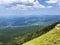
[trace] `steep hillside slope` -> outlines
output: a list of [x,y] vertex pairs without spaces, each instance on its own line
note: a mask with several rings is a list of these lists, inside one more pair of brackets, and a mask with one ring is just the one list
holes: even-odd
[[45,34],[39,37],[27,42],[22,45],[60,45],[60,24],[59,24],[55,26],[56,27],[52,29],[52,30]]

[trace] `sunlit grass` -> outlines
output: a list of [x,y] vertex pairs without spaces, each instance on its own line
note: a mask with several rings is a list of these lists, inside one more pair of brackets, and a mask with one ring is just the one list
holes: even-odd
[[27,42],[22,45],[60,45],[60,27],[57,27],[56,29],[56,27],[47,33],[39,37]]

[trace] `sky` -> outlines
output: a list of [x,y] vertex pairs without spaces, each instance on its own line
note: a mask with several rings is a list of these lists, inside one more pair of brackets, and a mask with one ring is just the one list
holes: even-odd
[[0,16],[20,16],[33,15],[60,15],[60,0],[0,0]]

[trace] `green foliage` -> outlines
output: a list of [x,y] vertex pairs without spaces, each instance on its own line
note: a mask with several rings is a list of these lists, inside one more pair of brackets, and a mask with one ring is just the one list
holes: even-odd
[[60,45],[60,27],[55,28],[57,27],[55,26],[56,27],[52,29],[52,30],[45,34],[36,38],[32,40],[22,44],[23,45]]
[[27,37],[25,37],[25,38],[22,43],[22,44],[30,40],[42,35],[43,34],[47,33],[49,31],[55,27],[59,22],[55,22],[57,23],[53,23],[52,25],[48,25],[44,27],[39,30],[35,31],[32,33],[27,35]]
[[[15,40],[15,42],[18,45],[18,44],[21,45],[26,42],[29,41],[46,33],[49,32],[51,29],[53,29],[59,22],[53,23],[53,24],[42,27],[41,29],[36,30],[34,32],[28,33],[22,37],[20,40],[19,39]],[[19,41],[18,40],[19,40]],[[18,42],[17,42],[18,41]],[[11,45],[12,45],[12,44]]]
[[37,30],[41,28],[42,27],[44,26],[25,26],[23,27],[12,27],[4,28],[0,29],[0,42],[5,43],[12,41],[23,36],[23,35],[27,35],[26,34]]
[[47,25],[43,27],[44,26],[32,26],[20,27],[12,27],[1,29],[0,30],[0,42],[3,42],[3,45],[22,45],[22,44],[35,38],[41,36],[41,35],[46,33],[55,27],[55,25],[59,23],[60,22],[57,22],[50,25]]

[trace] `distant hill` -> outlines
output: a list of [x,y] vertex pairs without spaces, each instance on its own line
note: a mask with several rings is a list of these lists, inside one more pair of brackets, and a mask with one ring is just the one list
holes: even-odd
[[22,45],[60,45],[60,24],[59,24],[55,26],[56,27],[52,29],[52,30],[45,34],[32,40],[25,43]]
[[53,23],[57,21],[60,21],[60,15],[41,15],[39,16],[35,16],[23,17],[6,17],[8,18],[4,17],[0,17],[0,27],[7,27],[16,26],[20,26],[33,25],[44,25]]

